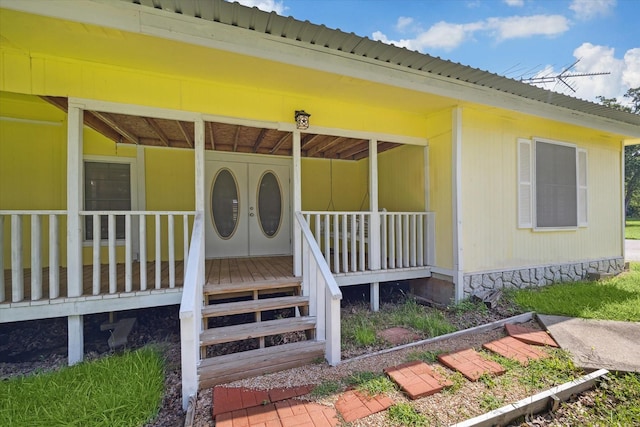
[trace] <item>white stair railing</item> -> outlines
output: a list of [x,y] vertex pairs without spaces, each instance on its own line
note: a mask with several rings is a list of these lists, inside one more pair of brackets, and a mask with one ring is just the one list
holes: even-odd
[[194,222],[191,243],[188,253],[188,259],[185,269],[185,279],[180,308],[181,354],[182,400],[183,409],[186,411],[190,397],[196,395],[198,388],[198,378],[197,369],[200,363],[200,335],[202,324],[201,311],[203,302],[204,268],[205,255],[204,230],[203,215],[196,215]]
[[316,339],[325,341],[325,358],[330,365],[335,366],[340,362],[341,354],[341,335],[340,302],[342,294],[338,285],[330,270],[328,265],[306,220],[300,212],[296,212],[295,216],[302,235],[302,270],[303,294],[310,297],[309,308],[309,314],[316,317]]

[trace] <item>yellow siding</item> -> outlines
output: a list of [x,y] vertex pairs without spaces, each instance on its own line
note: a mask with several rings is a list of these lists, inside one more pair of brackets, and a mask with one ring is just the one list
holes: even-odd
[[369,209],[368,188],[368,165],[366,160],[360,161],[329,160],[308,158],[304,158],[301,165],[302,179],[302,210],[311,210],[354,211]]
[[425,180],[424,147],[405,145],[380,154],[378,158],[378,166],[379,176],[378,180],[379,198],[379,207],[392,211],[425,211],[425,191],[424,186]]
[[452,176],[451,172],[452,156],[451,137],[452,139],[451,118],[451,110],[446,110],[429,116],[427,122],[427,137],[429,141],[429,174],[430,188],[429,195],[430,201],[428,210],[435,212],[436,224],[436,265],[441,268],[453,269],[453,244],[452,195]]
[[[567,262],[621,256],[622,250],[621,231],[620,154],[620,142],[606,136],[583,129],[516,113],[468,107],[463,110],[463,148],[462,152],[463,172],[463,232],[464,270],[468,272]],[[572,231],[552,231],[540,232],[517,228],[517,166],[516,139],[538,137],[573,143],[588,151],[589,226]]]

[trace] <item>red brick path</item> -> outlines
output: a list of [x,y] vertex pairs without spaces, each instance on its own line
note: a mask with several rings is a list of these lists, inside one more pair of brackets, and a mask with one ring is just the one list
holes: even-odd
[[482,347],[507,358],[516,360],[526,366],[530,360],[536,360],[550,356],[545,352],[513,337],[510,336],[484,344]]
[[385,372],[408,394],[411,399],[418,399],[439,392],[445,387],[453,385],[451,381],[439,374],[427,364],[423,362],[418,361],[407,363],[390,368],[385,369]]
[[280,402],[239,410],[218,415],[216,418],[216,427],[336,427],[339,425],[335,409],[318,404],[294,400],[285,400]]
[[341,395],[335,405],[336,410],[341,414],[346,423],[352,422],[370,415],[388,409],[394,402],[390,398],[384,395],[379,395],[371,397],[365,395],[357,391],[351,390]]
[[512,324],[506,324],[505,329],[508,335],[513,337],[528,344],[542,346],[559,347],[553,338],[545,331],[541,331],[532,329],[518,325]]
[[499,364],[485,359],[477,352],[472,349],[468,349],[444,355],[439,355],[438,359],[442,364],[460,372],[471,381],[476,381],[484,374],[502,375],[506,369]]

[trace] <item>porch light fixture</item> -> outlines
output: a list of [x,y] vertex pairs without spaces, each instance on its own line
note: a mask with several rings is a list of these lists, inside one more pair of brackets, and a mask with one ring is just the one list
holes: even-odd
[[308,129],[309,125],[309,120],[310,114],[305,112],[304,110],[296,110],[295,112],[295,116],[296,128],[300,130],[303,130]]

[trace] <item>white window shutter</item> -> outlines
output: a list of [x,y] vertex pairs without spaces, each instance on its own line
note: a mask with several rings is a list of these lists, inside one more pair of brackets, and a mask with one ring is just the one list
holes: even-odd
[[532,141],[528,139],[519,139],[517,140],[518,152],[518,228],[533,228],[533,212],[532,208],[533,192],[533,187],[532,182],[533,178],[532,165],[532,152],[531,154]]
[[588,224],[588,195],[587,186],[588,182],[587,177],[587,151],[583,149],[577,149],[577,180],[578,222],[578,227],[586,227]]

